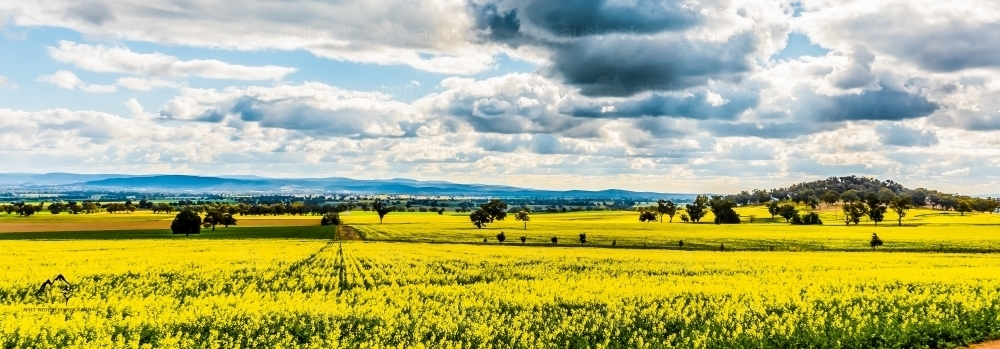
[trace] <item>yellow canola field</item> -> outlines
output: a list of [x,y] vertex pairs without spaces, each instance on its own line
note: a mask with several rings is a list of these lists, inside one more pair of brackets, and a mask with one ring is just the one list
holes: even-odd
[[[381,224],[374,213],[354,212],[344,218],[345,222],[358,231],[366,240],[482,243],[484,239],[495,245],[497,234],[503,231],[509,243],[519,243],[523,235],[528,243],[551,245],[550,239],[557,236],[559,245],[579,245],[579,234],[587,234],[588,245],[611,246],[613,241],[617,246],[675,248],[682,239],[686,249],[716,250],[722,245],[729,249],[746,250],[867,250],[872,233],[877,233],[886,244],[881,248],[894,251],[938,251],[991,252],[1000,251],[1000,214],[987,214],[942,212],[925,209],[911,210],[901,226],[888,219],[876,227],[870,223],[847,226],[834,218],[835,207],[820,212],[826,225],[818,226],[789,225],[782,218],[772,219],[763,207],[742,207],[737,210],[743,216],[744,224],[726,225],[681,223],[676,216],[673,223],[665,222],[642,223],[638,219],[638,213],[629,211],[579,212],[551,214],[535,213],[527,224],[515,220],[511,213],[504,221],[496,221],[479,230],[470,222],[468,214],[404,213],[390,212]],[[748,221],[749,215],[756,215],[755,224]],[[703,221],[712,222],[710,213]]]
[[[1000,335],[1000,255],[871,253],[707,252],[394,243],[263,240],[214,240],[180,241],[142,240],[138,241],[17,241],[0,243],[0,344],[17,348],[213,347],[510,348],[772,348],[776,347],[865,348],[951,347]],[[73,286],[67,303],[57,287],[36,298],[38,284],[61,273]]]

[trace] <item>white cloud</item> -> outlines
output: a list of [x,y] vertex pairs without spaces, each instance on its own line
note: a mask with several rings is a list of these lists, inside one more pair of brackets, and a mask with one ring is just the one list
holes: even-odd
[[475,19],[467,8],[467,1],[437,0],[415,2],[407,0],[324,2],[301,0],[261,0],[235,6],[229,2],[216,0],[186,3],[182,6],[152,5],[142,0],[102,0],[87,2],[85,7],[71,0],[51,0],[32,2],[7,2],[0,4],[0,10],[12,13],[11,23],[18,26],[48,26],[68,28],[92,37],[113,38],[117,40],[149,42],[172,46],[185,46],[247,51],[272,50],[304,50],[320,57],[352,62],[403,65],[434,72],[469,74],[491,69],[495,63],[493,55],[500,50],[471,44]]
[[175,89],[180,88],[185,85],[180,82],[155,78],[122,77],[116,80],[116,85],[128,89],[140,91],[148,91],[160,88],[173,88]]
[[19,89],[17,85],[11,82],[10,82],[8,78],[3,76],[0,76],[0,89],[8,88],[14,90]]
[[48,47],[49,57],[63,63],[70,63],[81,69],[95,72],[110,73],[124,73],[150,77],[185,77],[192,76],[215,79],[258,80],[280,80],[287,75],[296,72],[295,68],[275,66],[248,66],[231,64],[212,59],[208,60],[181,60],[175,57],[159,53],[146,54],[136,53],[123,46],[111,46],[79,44],[69,41],[60,41],[58,47]]
[[79,79],[74,73],[66,70],[60,70],[50,75],[37,77],[37,81],[49,83],[63,89],[79,89],[86,92],[93,93],[112,93],[117,91],[116,87],[112,85],[108,85],[88,84]]

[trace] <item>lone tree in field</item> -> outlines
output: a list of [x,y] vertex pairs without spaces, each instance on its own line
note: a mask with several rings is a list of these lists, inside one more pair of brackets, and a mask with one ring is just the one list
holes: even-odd
[[704,195],[698,195],[695,201],[691,204],[687,204],[685,207],[690,220],[692,223],[696,223],[700,221],[706,214],[706,210],[708,206],[709,202],[709,198]]
[[798,210],[792,205],[786,204],[787,205],[782,205],[779,209],[778,213],[782,218],[786,219],[786,224],[794,217],[798,214]]
[[554,236],[550,240],[552,244],[557,244],[558,242],[558,238]]
[[227,213],[223,215],[223,219],[221,223],[224,227],[228,228],[228,226],[233,225],[237,225],[237,219],[231,214]]
[[587,238],[586,233],[582,233],[580,234],[579,235],[579,240],[581,244],[581,245],[586,243],[587,242]]
[[530,212],[525,209],[522,209],[515,214],[515,219],[518,221],[522,221],[524,224],[524,230],[526,230],[526,225],[530,220]]
[[898,225],[901,226],[901,221],[906,215],[907,211],[911,208],[912,202],[912,198],[906,195],[893,198],[889,204],[889,208],[895,212],[898,216]]
[[767,203],[767,205],[768,213],[771,214],[772,219],[776,217],[775,216],[779,214],[781,208],[778,202],[776,201],[771,201]]
[[656,222],[657,220],[657,213],[650,211],[643,210],[645,211],[640,212],[639,219],[642,222]]
[[191,234],[200,234],[202,220],[200,216],[192,211],[188,210],[184,210],[176,216],[171,225],[172,234],[183,234],[187,236]]
[[973,211],[970,202],[967,200],[962,200],[958,202],[958,203],[955,207],[955,211],[960,212],[960,216],[964,216],[964,213]]
[[221,212],[214,210],[207,212],[203,220],[203,224],[211,226],[213,232],[215,230],[215,226],[222,224],[223,220],[223,215]]
[[874,222],[875,226],[884,219],[885,214],[887,209],[882,200],[878,195],[874,193],[869,193],[866,198],[866,204],[868,207],[868,217]]
[[502,244],[506,239],[506,237],[502,230],[497,236],[496,234],[496,240],[497,238],[498,242]]
[[523,235],[520,239],[523,245],[525,243],[527,238],[524,236]]
[[385,215],[391,212],[391,208],[387,206],[378,198],[372,205],[372,209],[379,215],[380,220],[380,224],[382,224],[383,219]]
[[859,202],[845,202],[842,206],[844,217],[845,225],[850,225],[850,223],[859,224],[861,218],[868,214],[868,210],[867,206],[863,203]]
[[873,233],[870,243],[871,248],[874,250],[879,246],[883,246],[883,241],[878,237],[876,233]]
[[506,217],[508,205],[504,201],[497,199],[492,199],[487,203],[480,205],[480,210],[484,211],[487,215],[490,224],[496,220],[503,221]]
[[470,214],[470,220],[476,227],[480,229],[487,224],[491,222],[489,215],[482,209],[478,209]]
[[662,219],[663,215],[667,215],[669,218],[669,222],[672,222],[673,218],[677,212],[677,208],[676,204],[669,200],[658,200],[658,204],[657,211],[660,217],[660,221],[662,224]]
[[740,216],[734,209],[737,203],[732,200],[719,196],[713,196],[710,202],[710,208],[715,216],[714,224],[737,224],[741,223]]
[[322,217],[321,222],[321,226],[338,225],[340,225],[342,221],[340,217],[339,218],[339,213],[333,212],[332,213],[328,213]]

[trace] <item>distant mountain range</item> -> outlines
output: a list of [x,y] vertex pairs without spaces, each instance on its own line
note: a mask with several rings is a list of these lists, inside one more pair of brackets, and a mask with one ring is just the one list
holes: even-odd
[[122,191],[210,193],[214,192],[259,193],[317,192],[326,193],[357,194],[440,195],[551,197],[607,198],[664,198],[684,201],[691,199],[694,195],[630,191],[613,189],[596,191],[578,190],[545,190],[496,185],[462,184],[440,181],[421,181],[409,179],[391,179],[363,180],[344,178],[314,178],[280,179],[249,176],[142,175],[49,173],[39,174],[9,173],[0,175],[0,187],[28,190],[67,191]]

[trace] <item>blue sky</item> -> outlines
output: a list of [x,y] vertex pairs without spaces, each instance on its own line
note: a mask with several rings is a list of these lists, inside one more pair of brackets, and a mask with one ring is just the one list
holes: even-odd
[[559,7],[541,0],[405,1],[329,2],[256,0],[235,8],[224,2],[206,1],[183,6],[128,0],[97,0],[86,3],[55,1],[0,4],[0,153],[1,172],[172,173],[299,177],[406,178],[504,184],[543,188],[626,189],[683,192],[719,192],[784,185],[802,180],[854,174],[892,179],[913,187],[924,186],[971,194],[996,192],[1000,132],[1000,48],[991,43],[1000,38],[1000,6],[992,2],[822,1],[644,1],[578,0]]

